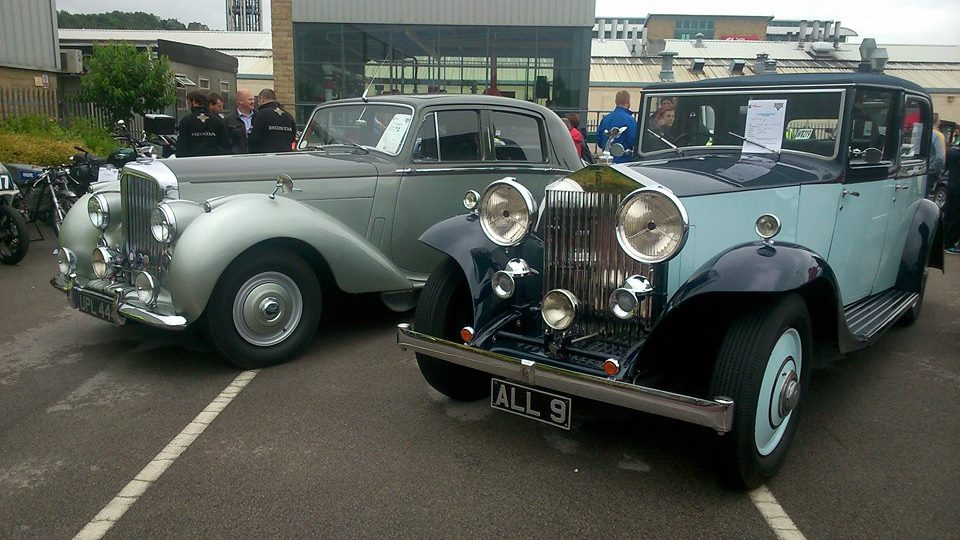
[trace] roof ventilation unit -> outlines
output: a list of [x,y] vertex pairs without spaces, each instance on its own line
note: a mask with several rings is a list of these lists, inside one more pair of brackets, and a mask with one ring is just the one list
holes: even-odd
[[705,65],[705,58],[697,58],[692,61],[691,72],[698,74],[703,74]]
[[731,62],[730,69],[731,74],[738,75],[743,75],[743,71],[747,61],[740,59],[736,59]]

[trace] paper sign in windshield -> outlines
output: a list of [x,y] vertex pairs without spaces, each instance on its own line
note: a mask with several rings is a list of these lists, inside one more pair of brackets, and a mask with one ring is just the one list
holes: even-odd
[[391,154],[395,154],[399,152],[405,134],[412,119],[412,115],[402,114],[395,114],[392,118],[381,136],[376,148],[380,150]]
[[781,149],[784,130],[787,99],[779,99],[775,100],[749,100],[744,137],[748,140],[743,142],[742,153],[778,153]]

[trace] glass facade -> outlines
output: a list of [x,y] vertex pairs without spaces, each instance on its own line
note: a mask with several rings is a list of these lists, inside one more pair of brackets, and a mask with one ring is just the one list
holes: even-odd
[[297,118],[303,123],[315,105],[338,99],[361,96],[369,85],[368,95],[434,93],[493,94],[535,102],[559,110],[581,110],[587,107],[591,28],[555,28],[347,24],[335,23],[294,23],[294,67],[295,71]]

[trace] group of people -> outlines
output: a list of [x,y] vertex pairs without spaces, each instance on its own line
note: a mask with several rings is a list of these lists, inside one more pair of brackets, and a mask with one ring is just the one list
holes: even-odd
[[944,244],[946,252],[952,254],[960,254],[960,151],[959,140],[949,146],[941,129],[939,115],[934,114],[934,126],[928,172],[930,179],[927,186],[931,189],[935,188],[941,175],[945,174],[947,178],[946,190],[947,196],[943,210]]
[[282,152],[292,151],[296,136],[296,122],[276,100],[276,93],[270,88],[259,91],[259,106],[255,107],[253,93],[243,88],[236,93],[237,103],[236,110],[224,115],[224,103],[220,94],[191,91],[186,98],[191,112],[180,119],[176,154],[178,158],[230,154]]
[[[633,149],[637,139],[637,124],[630,110],[630,94],[626,91],[619,91],[616,95],[616,108],[600,121],[597,132],[597,144],[600,149],[605,148],[607,141],[607,135],[610,129],[626,127],[626,130],[619,134],[614,142],[621,144],[627,149]],[[574,143],[582,159],[588,163],[594,163],[594,158],[587,145],[585,134],[580,128],[580,119],[578,113],[570,113],[561,118],[565,125],[569,130]],[[615,163],[620,163],[630,161],[632,157],[628,154],[613,158]]]

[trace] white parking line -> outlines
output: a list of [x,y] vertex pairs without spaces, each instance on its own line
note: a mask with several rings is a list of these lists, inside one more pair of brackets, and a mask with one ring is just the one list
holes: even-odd
[[75,536],[73,540],[93,540],[102,538],[123,515],[170,466],[203,432],[226,407],[257,374],[257,370],[242,372],[201,412],[150,462]]
[[794,523],[776,499],[771,491],[765,486],[760,486],[749,493],[751,500],[760,512],[768,524],[780,540],[805,540],[805,536],[801,533]]

